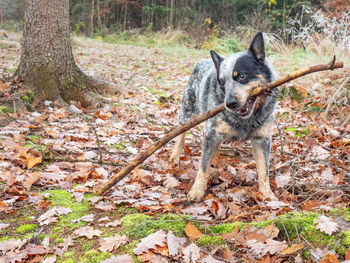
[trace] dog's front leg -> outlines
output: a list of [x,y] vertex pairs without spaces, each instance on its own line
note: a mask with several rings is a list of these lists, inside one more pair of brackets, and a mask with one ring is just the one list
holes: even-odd
[[266,138],[261,138],[253,139],[252,142],[252,148],[254,159],[255,159],[258,176],[259,191],[261,192],[264,198],[268,198],[272,200],[277,200],[279,199],[275,196],[270,187],[269,176],[269,163],[270,145],[271,141],[270,137]]
[[213,157],[219,145],[221,140],[218,134],[214,132],[211,132],[206,135],[204,142],[202,156],[200,166],[194,183],[192,187],[187,196],[189,201],[198,201],[202,200],[205,194],[207,187],[208,180],[210,175],[210,168]]

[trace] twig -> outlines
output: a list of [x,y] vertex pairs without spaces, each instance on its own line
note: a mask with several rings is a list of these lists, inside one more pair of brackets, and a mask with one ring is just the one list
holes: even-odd
[[287,239],[288,239],[289,244],[290,242],[290,240],[289,235],[285,227],[282,217],[280,218],[282,226],[286,234]]
[[103,159],[101,146],[100,142],[96,129],[88,118],[84,118],[84,119],[89,125],[92,129],[95,135],[97,144],[98,145],[99,159],[99,163],[102,164],[103,164]]
[[341,128],[345,128],[346,125],[348,125],[346,124],[350,122],[350,112],[344,121],[341,126]]
[[339,62],[335,63],[335,61],[336,57],[334,55],[333,60],[326,64],[321,64],[308,67],[287,75],[275,81],[268,83],[263,86],[257,87],[250,92],[250,97],[258,96],[264,94],[268,94],[275,88],[290,81],[305,75],[316,72],[328,70],[332,70],[338,68],[342,68],[343,66],[343,62]]
[[[207,112],[195,116],[188,121],[172,131],[157,141],[147,149],[143,151],[132,161],[124,168],[116,174],[111,177],[107,182],[94,190],[94,194],[101,195],[125,177],[129,173],[142,163],[156,151],[167,143],[174,138],[190,129],[195,126],[225,110],[225,105],[221,104],[211,109]],[[261,87],[257,87],[252,90],[250,96],[258,96],[262,94],[271,93],[271,90],[285,83],[305,75],[315,72],[319,71],[330,70],[343,67],[343,63],[339,62],[335,63],[335,55],[332,61],[327,64],[322,64],[309,67],[287,75],[275,81],[266,84]]]
[[328,100],[327,106],[325,111],[324,116],[327,117],[330,109],[336,98],[339,94],[341,91],[350,80],[350,77],[347,77],[341,84],[334,93],[332,97]]
[[123,164],[115,162],[104,162],[104,160],[101,164],[100,161],[96,161],[84,159],[82,160],[70,158],[54,157],[47,157],[43,156],[43,160],[48,161],[68,162],[89,162],[97,164],[106,165],[117,167],[123,166],[126,164]]
[[276,124],[278,131],[280,139],[281,147],[281,153],[284,157],[284,153],[283,140],[282,132],[279,126],[278,121],[279,120],[276,120]]

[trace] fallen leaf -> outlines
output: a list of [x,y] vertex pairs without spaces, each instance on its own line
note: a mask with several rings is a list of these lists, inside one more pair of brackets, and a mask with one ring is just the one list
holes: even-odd
[[60,247],[62,247],[63,252],[66,252],[70,246],[74,245],[74,241],[71,236],[67,236],[69,237],[64,238],[62,243],[59,244]]
[[100,239],[99,242],[100,245],[99,250],[103,252],[110,252],[114,250],[116,250],[122,245],[126,243],[127,243],[128,239],[125,235],[122,236],[118,235],[114,235],[116,236],[112,236],[105,238]]
[[282,254],[280,253],[289,246],[287,244],[284,240],[283,242],[270,239],[268,239],[264,242],[260,242],[254,239],[252,239],[247,241],[247,244],[253,254],[258,257],[264,256],[269,253],[270,255],[277,254]]
[[222,261],[216,259],[211,255],[206,256],[205,258],[203,258],[201,262],[206,263],[224,263],[226,262]]
[[116,227],[122,224],[121,220],[116,220],[112,222],[110,222],[105,224],[105,227]]
[[266,238],[271,239],[272,239],[278,236],[279,232],[279,229],[277,228],[273,222],[270,225],[262,227],[262,232],[265,236]]
[[174,256],[178,255],[179,251],[179,249],[186,241],[186,239],[184,238],[176,237],[171,230],[170,230],[167,235],[167,244],[170,256]]
[[196,244],[192,243],[184,249],[183,252],[184,255],[183,256],[184,263],[188,263],[199,262],[200,256],[200,249]]
[[7,228],[10,224],[2,223],[0,223],[0,230]]
[[43,263],[55,263],[57,259],[55,254],[54,256],[53,254],[53,256],[46,257],[42,262]]
[[282,251],[282,255],[286,255],[293,254],[300,250],[304,248],[304,245],[302,244],[292,244],[292,245]]
[[110,211],[116,208],[115,205],[105,202],[101,201],[93,206],[96,208],[104,211]]
[[86,226],[81,228],[80,228],[74,231],[73,234],[76,237],[84,236],[88,238],[88,239],[92,239],[94,236],[98,236],[99,237],[102,233],[103,232],[97,229],[92,229],[94,228],[90,226]]
[[322,258],[319,262],[322,263],[339,263],[338,259],[332,254],[327,254],[326,256]]
[[25,238],[24,240],[18,240],[11,238],[13,239],[5,240],[0,242],[0,252],[1,250],[4,254],[8,252],[8,251],[12,251],[22,246],[26,242]]
[[72,212],[72,210],[68,208],[55,206],[43,214],[37,219],[41,226],[42,225],[47,225],[53,222],[56,222],[57,220],[57,216],[60,215],[65,215]]
[[38,157],[30,157],[26,159],[27,168],[30,169],[34,167],[36,165],[42,163],[42,157],[41,155]]
[[315,223],[317,223],[316,228],[325,233],[328,235],[330,235],[335,232],[339,229],[339,226],[332,218],[322,215],[315,220]]
[[6,211],[8,208],[8,207],[7,203],[6,203],[2,201],[0,201],[0,212]]
[[239,232],[239,226],[236,226],[234,230],[232,232],[223,234],[222,237],[222,238],[226,240],[230,243],[234,243],[234,239],[235,239]]
[[30,190],[31,186],[37,181],[40,179],[40,173],[38,172],[34,172],[32,173],[28,173],[23,183],[23,186],[28,190]]
[[162,247],[165,245],[166,239],[166,233],[162,230],[160,230],[142,239],[141,240],[140,242],[133,251],[136,255],[140,255],[147,252],[151,249],[156,249],[156,246]]
[[100,262],[101,263],[135,263],[135,260],[129,255],[122,255],[118,256],[113,256],[110,258]]
[[186,226],[185,228],[185,232],[188,237],[192,240],[195,240],[199,238],[203,235],[190,221]]

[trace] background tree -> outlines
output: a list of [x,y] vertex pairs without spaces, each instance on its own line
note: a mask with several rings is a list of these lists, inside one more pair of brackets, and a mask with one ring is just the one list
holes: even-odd
[[73,56],[70,39],[69,22],[68,0],[26,0],[23,33],[23,37],[20,64],[17,73],[19,78],[23,80],[24,84],[32,89],[36,95],[36,99],[43,100],[55,100],[60,98],[68,102],[72,100],[81,102],[82,106],[88,106],[94,101],[92,94],[99,92],[104,91],[107,86],[103,83],[92,79],[84,74],[75,63]]

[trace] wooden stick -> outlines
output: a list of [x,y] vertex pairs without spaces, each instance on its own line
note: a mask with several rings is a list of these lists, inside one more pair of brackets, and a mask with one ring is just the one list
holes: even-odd
[[[94,190],[95,195],[101,195],[125,177],[129,173],[144,161],[156,151],[167,143],[174,138],[201,123],[212,117],[225,110],[225,105],[221,104],[213,108],[207,112],[195,116],[185,123],[175,129],[157,141],[147,149],[143,151],[132,161],[125,167],[116,174],[111,177],[107,182]],[[341,68],[344,66],[342,62],[335,63],[335,55],[332,61],[327,64],[323,64],[312,66],[285,76],[277,80],[256,88],[251,92],[250,96],[258,96],[264,93],[269,93],[272,89],[277,87],[285,83],[305,75],[308,74],[319,71],[330,70],[337,68]]]
[[305,75],[316,72],[328,70],[332,70],[338,68],[342,68],[343,66],[343,62],[335,62],[337,56],[333,56],[333,59],[329,63],[316,65],[305,68],[290,74],[288,74],[281,78],[277,80],[256,88],[251,91],[250,95],[251,97],[256,96],[258,96],[264,94],[268,94],[275,88],[290,81]]

